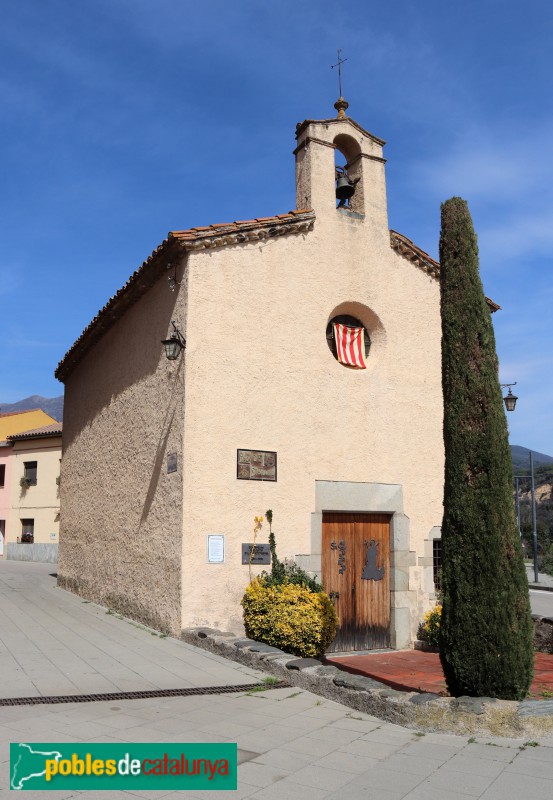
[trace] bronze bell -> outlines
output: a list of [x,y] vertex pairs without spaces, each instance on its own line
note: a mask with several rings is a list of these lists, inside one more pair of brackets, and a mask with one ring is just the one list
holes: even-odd
[[355,185],[349,180],[347,176],[342,174],[338,177],[336,187],[336,198],[341,201],[345,201],[352,197],[355,191]]

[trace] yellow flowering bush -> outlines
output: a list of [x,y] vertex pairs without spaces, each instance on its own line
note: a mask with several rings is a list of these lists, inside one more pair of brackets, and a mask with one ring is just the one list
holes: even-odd
[[314,592],[304,586],[285,582],[279,585],[264,586],[259,579],[255,579],[248,586],[241,602],[244,610],[244,621],[247,636],[253,640],[265,643],[302,657],[321,657],[335,636],[338,620],[333,604],[324,592]]
[[438,647],[439,641],[439,633],[442,609],[442,605],[437,605],[425,614],[424,620],[420,625],[418,631],[418,636],[419,640],[423,641],[434,647]]

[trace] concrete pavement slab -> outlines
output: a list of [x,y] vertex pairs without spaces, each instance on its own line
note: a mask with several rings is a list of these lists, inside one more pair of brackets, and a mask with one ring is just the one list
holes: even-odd
[[510,772],[509,773],[503,772],[480,797],[483,800],[520,800],[520,798],[530,798],[533,800],[551,800],[552,792],[552,781],[544,778],[519,774]]
[[255,763],[264,764],[278,768],[282,768],[288,772],[292,772],[317,761],[319,756],[315,754],[304,754],[277,747],[256,756],[253,760]]
[[[480,737],[473,743],[468,736],[433,733],[418,737],[414,732],[292,687],[250,694],[162,697],[0,708],[0,797],[8,796],[5,781],[10,741],[163,742],[237,742],[243,756],[238,772],[239,784],[237,792],[97,792],[98,800],[136,797],[221,800],[226,797],[262,800],[449,800],[509,800],[523,796],[538,800],[553,797],[553,739],[539,739],[540,746],[520,748],[525,741]],[[124,684],[154,688],[249,683],[265,675],[178,641],[164,639],[56,588],[43,565],[6,566],[0,562],[0,597],[13,595],[14,584],[31,600],[22,612],[12,599],[8,625],[0,629],[0,663],[14,670],[16,675],[2,674],[2,694],[11,688],[29,695],[73,683],[77,691],[89,693],[92,686]],[[81,792],[32,792],[32,800],[42,794],[50,800],[82,797]],[[86,792],[84,800],[95,800],[94,794]]]
[[328,796],[328,792],[324,789],[319,789],[312,787],[307,787],[292,780],[286,779],[258,791],[250,796],[255,800],[323,800]]
[[505,773],[514,772],[523,775],[535,776],[553,781],[553,762],[534,759],[524,759],[517,757],[513,762],[506,767]]
[[[470,755],[470,751],[467,747],[463,752],[455,754],[453,757],[443,764],[442,771],[446,772],[450,771],[459,773],[490,777],[495,778],[507,768],[504,762],[477,758]],[[451,777],[452,782],[459,778]]]
[[473,800],[473,796],[459,791],[453,791],[441,788],[430,786],[425,782],[416,787],[414,790],[403,796],[402,800]]
[[363,788],[361,795],[358,785],[347,784],[336,792],[326,796],[326,800],[401,800],[406,795],[401,791],[393,791],[373,788],[369,787]]
[[470,772],[458,773],[439,769],[427,777],[423,787],[431,787],[435,789],[450,791],[458,791],[464,794],[474,797],[480,797],[489,786],[496,780],[496,776],[484,775],[478,775]]
[[17,697],[58,694],[100,693],[248,683],[264,678],[264,673],[240,665],[152,631],[117,615],[107,613],[105,609],[58,588],[52,573],[52,565],[0,560],[0,599],[3,615],[3,624],[0,630],[2,667],[0,687],[0,697]]
[[403,751],[399,751],[385,759],[386,770],[387,769],[404,773],[409,773],[420,776],[424,778],[430,775],[441,767],[443,763],[441,760],[429,758],[424,756],[407,755]]

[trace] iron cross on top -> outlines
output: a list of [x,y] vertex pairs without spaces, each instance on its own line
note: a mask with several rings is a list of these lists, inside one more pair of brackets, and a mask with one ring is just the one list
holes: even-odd
[[339,86],[339,95],[341,99],[342,94],[341,71],[341,65],[349,59],[341,59],[341,49],[338,49],[338,60],[337,64],[331,66],[332,69],[338,66]]

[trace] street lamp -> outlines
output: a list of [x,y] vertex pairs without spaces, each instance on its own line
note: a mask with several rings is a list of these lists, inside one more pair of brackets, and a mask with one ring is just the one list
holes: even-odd
[[173,328],[173,332],[170,338],[162,341],[165,349],[165,354],[168,360],[175,360],[179,357],[180,353],[186,346],[186,342],[180,331],[174,321],[172,321]]
[[511,386],[517,385],[515,381],[514,383],[510,384],[499,384],[503,388],[508,387],[508,393],[503,399],[505,406],[507,411],[510,412],[514,411],[518,397],[511,392]]

